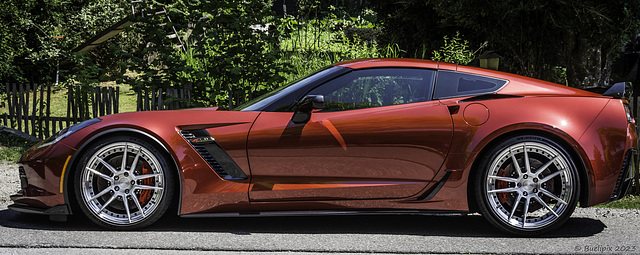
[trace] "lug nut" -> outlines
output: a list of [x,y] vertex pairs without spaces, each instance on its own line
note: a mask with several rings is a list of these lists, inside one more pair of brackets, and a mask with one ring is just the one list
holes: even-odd
[[124,174],[125,177],[128,177],[129,175],[128,171],[127,173],[126,171]]
[[120,187],[119,189],[119,186],[118,186],[114,187],[115,192],[116,191],[119,191]]
[[527,179],[528,177],[529,176],[525,174],[524,176],[523,174],[523,179]]
[[527,196],[528,194],[525,190],[523,193],[524,196]]
[[128,194],[129,193],[129,189],[125,189],[125,193]]
[[538,190],[534,188],[533,192],[536,193],[538,192]]
[[533,181],[537,183],[539,181],[538,178],[534,178]]
[[114,179],[115,180],[119,180],[119,176],[115,176]]

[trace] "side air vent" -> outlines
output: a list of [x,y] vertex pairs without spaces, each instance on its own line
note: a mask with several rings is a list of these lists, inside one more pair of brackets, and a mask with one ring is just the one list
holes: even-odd
[[620,199],[625,196],[629,188],[633,182],[633,174],[632,170],[635,169],[632,167],[633,163],[633,155],[634,149],[628,151],[625,155],[620,173],[613,192],[610,201],[614,201]]
[[180,131],[181,135],[185,138],[194,149],[221,178],[228,180],[243,180],[248,178],[235,162],[222,148],[206,130],[201,129],[199,130],[184,130]]

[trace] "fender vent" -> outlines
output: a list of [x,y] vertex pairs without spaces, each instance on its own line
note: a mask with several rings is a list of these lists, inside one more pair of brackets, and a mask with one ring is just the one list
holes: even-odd
[[633,149],[626,152],[622,167],[615,187],[611,197],[610,201],[614,201],[620,199],[625,196],[627,192],[633,181],[633,165],[634,165],[632,161],[633,155],[634,150]]
[[183,137],[217,174],[219,176],[223,179],[230,180],[243,180],[248,178],[235,162],[222,148],[206,130],[202,129],[200,130],[181,130],[180,132]]

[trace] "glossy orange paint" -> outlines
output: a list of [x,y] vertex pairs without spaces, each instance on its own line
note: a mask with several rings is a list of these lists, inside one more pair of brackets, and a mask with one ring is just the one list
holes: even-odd
[[[432,179],[446,157],[451,141],[451,120],[447,108],[436,101],[338,112],[314,112],[309,122],[304,124],[294,124],[291,120],[293,113],[263,112],[257,119],[250,133],[248,143],[248,151],[251,162],[253,188],[249,193],[251,201],[300,200],[386,199],[408,197],[419,193]],[[331,189],[299,189],[300,186],[337,184],[345,184]],[[280,184],[285,184],[293,189],[274,190],[273,186]],[[368,185],[360,185],[363,180]],[[360,183],[355,186],[348,183]]]

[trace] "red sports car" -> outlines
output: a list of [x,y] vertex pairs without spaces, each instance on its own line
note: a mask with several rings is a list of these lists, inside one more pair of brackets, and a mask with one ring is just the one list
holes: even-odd
[[62,131],[31,148],[18,160],[22,190],[12,198],[11,210],[51,215],[53,219],[66,219],[66,215],[83,214],[100,226],[113,229],[132,229],[148,226],[168,212],[187,217],[296,215],[303,214],[414,213],[478,212],[499,229],[520,235],[537,235],[559,227],[570,217],[578,202],[584,207],[605,203],[621,198],[630,186],[635,172],[631,161],[637,142],[635,123],[626,100],[620,98],[624,92],[624,84],[617,85],[603,95],[506,73],[440,62],[406,59],[365,59],[337,63],[263,96],[233,111],[218,111],[214,108],[167,111],[122,113],[85,121]]

